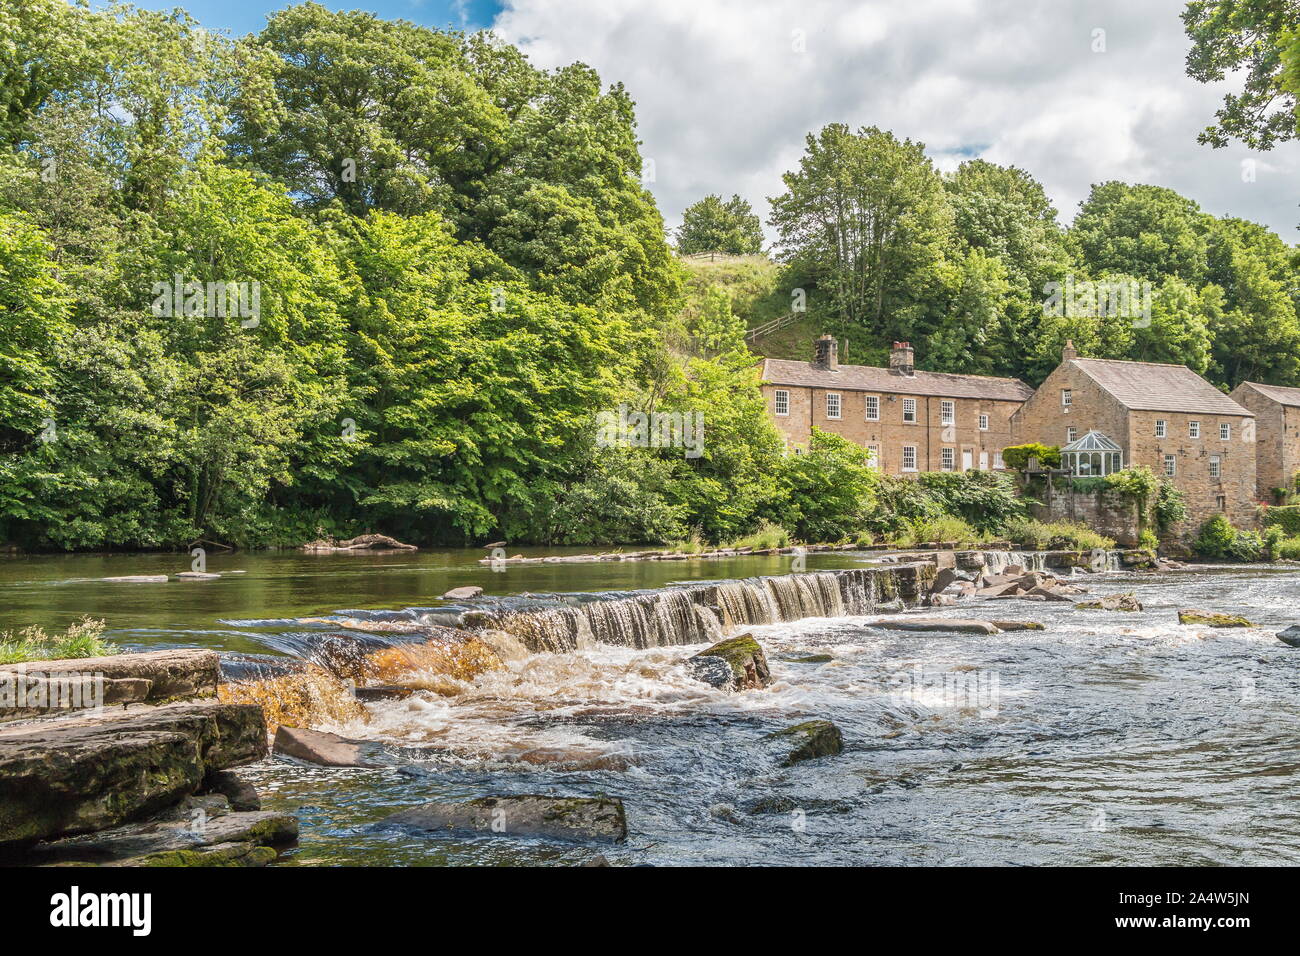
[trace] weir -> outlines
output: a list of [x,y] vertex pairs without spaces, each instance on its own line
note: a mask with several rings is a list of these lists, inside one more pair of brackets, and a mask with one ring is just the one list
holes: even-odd
[[574,606],[467,611],[459,623],[472,629],[499,629],[517,637],[531,651],[564,652],[590,642],[642,648],[712,642],[740,627],[795,621],[803,618],[853,616],[909,606],[926,594],[937,570],[934,564],[920,564],[806,572],[697,585],[684,585],[636,595],[593,600]]

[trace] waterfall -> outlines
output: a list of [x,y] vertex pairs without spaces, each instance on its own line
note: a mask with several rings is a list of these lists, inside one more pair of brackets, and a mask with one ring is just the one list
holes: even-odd
[[646,593],[590,600],[574,605],[470,612],[463,617],[462,626],[498,629],[514,635],[532,651],[569,651],[588,641],[637,648],[712,642],[740,627],[794,621],[804,618],[869,614],[881,607],[897,607],[926,589],[933,565],[907,565],[894,568],[864,568],[759,577],[701,585],[674,587]]

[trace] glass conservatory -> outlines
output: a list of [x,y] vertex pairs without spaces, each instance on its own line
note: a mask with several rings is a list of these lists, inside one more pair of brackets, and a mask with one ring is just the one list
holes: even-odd
[[1078,476],[1104,476],[1123,469],[1123,454],[1119,445],[1099,431],[1091,430],[1083,436],[1061,448],[1061,468]]

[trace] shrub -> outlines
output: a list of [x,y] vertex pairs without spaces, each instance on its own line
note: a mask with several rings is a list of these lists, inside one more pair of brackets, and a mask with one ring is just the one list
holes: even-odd
[[1269,561],[1276,561],[1281,557],[1282,545],[1287,536],[1281,526],[1273,525],[1266,528],[1262,536],[1264,551]]
[[1042,468],[1059,468],[1061,460],[1059,447],[1046,445],[1041,443],[1029,443],[1010,447],[1003,449],[1003,460],[1006,467],[1015,470],[1022,470],[1026,468],[1030,457],[1037,457]]
[[1278,547],[1278,559],[1295,561],[1300,559],[1300,536],[1284,538],[1280,541]]
[[925,473],[919,476],[918,483],[942,512],[959,517],[979,532],[990,533],[1000,531],[1010,520],[1027,517],[1026,502],[1017,492],[1015,478],[1009,474],[983,471]]
[[1159,541],[1157,535],[1149,529],[1143,529],[1140,533],[1138,539],[1138,547],[1146,549],[1157,550],[1159,546]]
[[86,617],[70,626],[62,635],[49,636],[40,627],[29,627],[20,631],[16,637],[7,631],[0,633],[0,663],[6,664],[32,661],[104,656],[119,653],[121,648],[101,638],[105,622]]
[[1202,524],[1193,547],[1199,556],[1212,560],[1254,561],[1259,559],[1264,551],[1264,542],[1256,532],[1236,529],[1224,515],[1215,515]]
[[1014,520],[1008,524],[1005,533],[1008,540],[1024,547],[1036,550],[1074,550],[1113,549],[1116,542],[1084,526],[1064,522],[1048,523],[1026,518]]
[[872,466],[870,453],[864,448],[840,436],[813,427],[807,453],[790,455],[782,460],[778,476],[784,502],[776,521],[801,540],[810,543],[847,540],[862,529],[874,502],[874,492],[880,476]]
[[1163,534],[1176,523],[1185,520],[1188,516],[1183,493],[1166,479],[1161,479],[1157,488],[1153,511],[1157,531]]
[[771,521],[763,521],[753,533],[725,543],[722,547],[734,549],[749,548],[756,550],[763,550],[788,547],[791,542],[791,537],[785,529]]
[[918,542],[956,542],[960,544],[972,544],[981,542],[987,538],[963,519],[953,515],[945,515],[937,517],[915,519],[912,523],[911,537]]
[[1266,528],[1275,526],[1280,527],[1287,537],[1300,535],[1300,505],[1286,505],[1262,508],[1260,517],[1261,525]]

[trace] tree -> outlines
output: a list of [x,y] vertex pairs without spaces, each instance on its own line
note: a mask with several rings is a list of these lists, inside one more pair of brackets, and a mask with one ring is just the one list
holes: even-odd
[[725,203],[719,195],[708,195],[685,209],[682,224],[677,231],[677,250],[684,255],[714,251],[737,255],[761,253],[763,244],[761,222],[748,202],[735,195]]
[[1069,242],[1086,270],[1097,275],[1108,272],[1121,273],[1157,284],[1168,276],[1175,276],[1199,287],[1206,279],[1208,236],[1213,220],[1193,201],[1168,188],[1146,185],[1133,185],[1112,181],[1093,186],[1088,199],[1083,202],[1069,234]]
[[1225,81],[1229,73],[1245,75],[1241,93],[1226,93],[1223,107],[1216,112],[1216,123],[1207,127],[1198,138],[1200,142],[1223,148],[1234,137],[1252,148],[1267,150],[1277,143],[1300,136],[1300,4],[1294,0],[1192,0],[1181,16],[1192,45],[1186,59],[1188,76],[1205,83]]
[[936,297],[942,299],[956,279],[946,259],[953,241],[953,218],[941,178],[919,144],[870,126],[852,133],[844,124],[833,124],[808,137],[799,169],[783,175],[786,193],[772,199],[771,224],[778,230],[783,259],[818,283],[846,325],[862,325],[878,340],[921,337],[934,322]]

